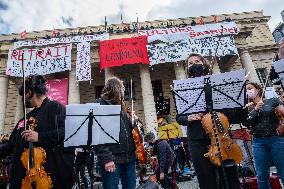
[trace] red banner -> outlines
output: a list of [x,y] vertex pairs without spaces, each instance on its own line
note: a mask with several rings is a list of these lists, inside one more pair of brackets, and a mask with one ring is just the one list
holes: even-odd
[[149,60],[146,46],[147,44],[147,37],[145,36],[142,36],[138,37],[128,38],[100,41],[100,68],[101,70],[105,68],[117,66],[121,66],[125,64],[137,64],[135,63],[149,64]]
[[68,104],[68,78],[62,78],[64,79],[59,79],[47,80],[47,86],[48,92],[47,97],[48,95],[49,99],[58,101],[59,102],[65,106]]

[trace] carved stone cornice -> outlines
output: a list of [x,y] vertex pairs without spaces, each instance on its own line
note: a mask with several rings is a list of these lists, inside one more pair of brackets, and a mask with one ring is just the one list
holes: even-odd
[[251,47],[253,46],[248,46],[245,48],[251,52],[267,51],[272,51],[277,52],[279,48],[276,44],[272,44],[270,45],[255,46]]

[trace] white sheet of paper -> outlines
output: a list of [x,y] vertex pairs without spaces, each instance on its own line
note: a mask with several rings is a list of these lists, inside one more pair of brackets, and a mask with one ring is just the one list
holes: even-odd
[[[244,99],[245,97],[244,90],[240,93],[243,87],[245,81],[244,76],[245,78],[245,70],[241,70],[217,74],[195,78],[191,78],[184,80],[173,80],[174,88],[178,93],[182,97],[189,102],[188,104],[181,99],[175,95],[176,106],[178,114],[189,114],[198,112],[202,112],[206,110],[205,94],[203,90],[204,84],[204,79],[210,77],[212,87],[213,107],[214,110],[218,110],[226,108],[233,108],[240,107],[240,104],[244,107]],[[232,100],[224,95],[225,94],[233,98],[237,103]],[[223,94],[214,89],[222,90]],[[193,105],[197,100],[197,102],[194,106],[189,109],[188,108]],[[233,82],[240,82],[238,83],[231,83]],[[200,97],[198,100],[198,95]]]
[[276,97],[277,99],[278,96],[274,88],[275,87],[266,87],[265,92],[265,98],[268,99]]
[[182,126],[181,124],[181,126],[183,137],[187,137],[187,126]]
[[[242,90],[245,80],[245,71],[244,69],[236,71],[228,72],[220,74],[215,74],[211,76],[211,85],[218,90],[213,89],[212,93],[213,101],[213,109],[218,110],[224,109],[227,108],[233,108],[240,107],[239,103],[240,104],[244,107],[245,96],[244,92],[245,90],[242,91],[242,94],[240,94],[241,89]],[[228,96],[232,97],[235,101],[234,101],[226,96],[224,94],[228,95]],[[225,93],[223,94],[218,91]],[[239,104],[235,102],[236,100]],[[239,83],[234,83],[237,82]]]
[[[197,78],[192,78],[184,80],[175,80],[173,81],[174,85],[174,89],[178,92],[179,95],[189,102],[189,104],[188,104],[182,100],[182,99],[177,96],[175,96],[175,100],[177,109],[177,111],[179,114],[183,112],[188,113],[196,112],[205,111],[205,95],[202,88],[204,87],[204,81],[205,77],[199,77]],[[200,97],[196,104],[194,105],[199,96],[201,96]],[[188,110],[186,111],[191,105],[193,107]],[[185,90],[187,89],[193,89],[191,90]],[[184,90],[185,91],[180,91],[180,90]]]
[[284,87],[284,73],[280,73],[283,72],[284,72],[284,59],[283,59],[273,62],[273,66],[275,70],[279,75],[280,79],[281,77],[281,82]]
[[[92,109],[96,119],[101,125],[107,133],[108,133],[118,141],[119,141],[120,125],[120,116],[119,116],[121,109],[121,105],[99,105],[90,103],[92,104],[71,104],[66,106],[66,110],[65,131],[65,139],[75,132],[79,126],[83,123],[90,111]],[[88,119],[85,123],[77,133],[77,134],[63,144],[65,147],[72,146],[78,146],[87,145],[88,133]],[[92,134],[92,145],[95,145],[109,143],[117,143],[104,133],[98,125],[94,119],[93,123]],[[111,114],[117,114],[112,116],[97,116],[100,115],[109,115]],[[81,116],[73,116],[75,115],[83,115]]]
[[273,66],[275,70],[277,73],[282,72],[284,71],[284,59],[280,59],[280,60],[273,62]]

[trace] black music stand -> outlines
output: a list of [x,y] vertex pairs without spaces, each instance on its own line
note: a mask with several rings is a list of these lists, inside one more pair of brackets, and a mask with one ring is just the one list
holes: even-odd
[[[92,104],[75,104],[67,105],[66,110],[65,130],[65,134],[64,147],[78,147],[83,148],[88,150],[90,156],[93,151],[92,146],[103,144],[119,143],[120,121],[121,105],[100,105],[90,103]],[[93,188],[93,182],[91,182],[91,188]]]

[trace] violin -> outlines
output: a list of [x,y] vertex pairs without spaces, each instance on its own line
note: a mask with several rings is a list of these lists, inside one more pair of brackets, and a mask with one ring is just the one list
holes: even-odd
[[237,143],[232,139],[230,137],[228,131],[229,133],[229,122],[227,117],[222,113],[213,111],[211,115],[211,113],[207,113],[201,120],[203,128],[205,129],[206,133],[210,135],[211,143],[208,153],[207,153],[203,156],[208,157],[209,157],[211,162],[215,165],[217,166],[221,166],[222,165],[222,161],[230,160],[234,160],[235,164],[239,164],[243,158],[243,155],[241,150]]
[[[138,127],[138,126],[139,125],[135,124],[134,123],[132,133],[135,144],[136,145],[137,157],[140,164],[145,164],[146,162],[146,152],[143,144],[142,133]],[[130,118],[132,119],[132,114],[133,114],[129,106],[127,109],[127,112]]]
[[[22,163],[26,170],[26,175],[24,179],[22,180],[22,184],[21,189],[51,189],[52,187],[52,181],[49,175],[45,172],[43,164],[45,163],[46,155],[46,153],[44,149],[40,147],[34,147],[32,142],[29,142],[29,148],[25,149],[25,150],[22,154],[21,159]],[[28,121],[29,126],[32,131],[36,126],[36,122],[35,118],[31,117]]]

